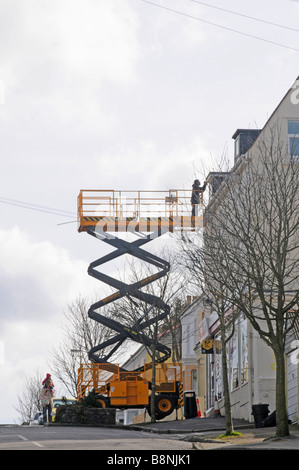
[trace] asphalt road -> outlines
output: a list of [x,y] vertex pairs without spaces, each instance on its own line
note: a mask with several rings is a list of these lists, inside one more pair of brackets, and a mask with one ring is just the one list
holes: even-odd
[[[220,431],[216,429],[203,432],[189,432],[182,430],[176,434],[175,429],[170,433],[163,433],[163,428],[158,432],[150,432],[146,430],[138,430],[114,427],[92,427],[54,426],[8,426],[0,425],[0,450],[101,450],[101,464],[126,465],[143,469],[147,467],[162,464],[165,468],[169,466],[182,468],[194,464],[198,458],[203,459],[203,453],[199,458],[197,450],[223,451],[227,454],[226,450],[253,451],[286,450],[299,451],[299,431],[296,426],[292,427],[290,438],[276,439],[274,428],[245,428],[241,436],[223,440],[218,438]],[[129,459],[137,459],[126,461],[122,460],[124,455]],[[178,427],[183,423],[176,423]],[[225,457],[221,455],[221,460]],[[139,456],[142,460],[138,461]]]
[[124,429],[113,428],[89,427],[21,426],[0,426],[0,450],[102,450],[115,451],[130,450],[167,451],[189,451],[193,449],[192,443],[183,441],[181,435],[171,435],[156,434]]

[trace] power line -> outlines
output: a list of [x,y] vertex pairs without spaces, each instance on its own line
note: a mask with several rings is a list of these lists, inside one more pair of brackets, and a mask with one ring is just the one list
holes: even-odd
[[267,24],[285,29],[292,31],[299,32],[299,30],[298,29],[272,22],[255,17],[247,15],[241,13],[226,9],[213,5],[197,0],[189,0],[192,2],[196,3],[212,8],[229,13],[235,15],[243,17],[249,19]]
[[189,18],[217,27],[222,29],[242,35],[247,37],[265,42],[274,45],[281,47],[298,52],[299,52],[299,49],[286,45],[257,36],[246,33],[232,28],[217,24],[213,22],[206,20],[202,19],[202,18],[185,13],[178,10],[172,9],[168,7],[157,4],[148,0],[139,0],[141,1],[148,4],[152,5],[165,10],[170,11]]
[[56,225],[59,226],[64,225],[77,222],[77,220],[72,220],[72,221],[60,223]]
[[70,218],[74,218],[75,214],[69,211],[62,210],[49,207],[26,202],[13,199],[9,198],[1,197],[0,195],[0,203],[17,206],[20,207],[37,211],[46,213],[65,217]]

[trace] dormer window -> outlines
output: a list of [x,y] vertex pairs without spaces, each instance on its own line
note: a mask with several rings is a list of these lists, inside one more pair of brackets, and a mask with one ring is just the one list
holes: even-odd
[[235,141],[235,155],[234,159],[235,163],[236,163],[238,159],[248,151],[253,144],[257,138],[260,132],[260,130],[256,129],[237,129],[237,130],[232,137]]
[[299,157],[299,120],[289,120],[288,123],[288,134],[289,152],[291,156],[294,156]]

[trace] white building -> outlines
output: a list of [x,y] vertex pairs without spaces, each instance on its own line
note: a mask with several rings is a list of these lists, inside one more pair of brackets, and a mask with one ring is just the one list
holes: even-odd
[[[240,316],[236,323],[235,333],[233,337],[229,342],[227,349],[229,370],[229,380],[231,395],[232,417],[252,421],[252,405],[261,403],[269,405],[269,411],[275,411],[275,360],[272,349],[260,338],[247,319]],[[217,398],[219,408],[224,412],[224,403],[222,379],[222,372],[219,324],[217,320],[210,328],[210,337],[213,338],[214,348],[214,355],[206,355],[207,390],[206,403],[207,411],[213,407]]]
[[197,333],[198,313],[200,304],[199,300],[192,301],[191,297],[189,297],[189,305],[184,310],[181,316],[182,342],[181,351],[181,358],[183,378],[183,383],[184,391],[189,390],[197,391],[197,378],[196,355],[195,350],[197,342]]
[[[269,404],[269,411],[275,411],[275,389],[276,363],[272,349],[263,342],[247,320],[240,315],[235,333],[228,346],[229,370],[229,376],[233,417],[252,420],[252,405],[261,403]],[[299,165],[299,77],[286,94],[261,130],[239,129],[232,135],[235,142],[235,163],[231,173],[236,172],[239,165],[250,152],[251,158],[257,158],[258,152],[258,146],[260,142],[269,142],[269,146],[273,137],[273,129],[277,129],[275,138],[287,148],[292,158],[298,158]],[[214,341],[214,354],[206,356],[206,405],[207,409],[212,408],[216,397],[221,410],[223,406],[223,393],[221,367],[221,350],[218,346],[220,339],[217,320],[213,325],[209,325],[209,335]],[[295,331],[289,337],[286,343],[287,385],[288,415],[293,422],[298,420],[298,349],[299,331]],[[213,179],[215,175],[219,178],[219,173],[211,173],[207,180],[213,189]],[[217,181],[216,189],[212,192],[211,202],[217,192],[221,190],[221,182]],[[293,290],[298,290],[299,285],[292,285]],[[298,315],[298,311],[293,314]],[[223,174],[225,178],[227,173]]]

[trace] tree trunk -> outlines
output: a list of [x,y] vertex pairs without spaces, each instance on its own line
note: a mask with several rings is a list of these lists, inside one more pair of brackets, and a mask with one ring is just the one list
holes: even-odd
[[155,406],[156,396],[155,397],[156,389],[156,361],[155,354],[153,354],[152,359],[152,369],[151,394],[151,401],[150,405],[151,409],[151,422],[154,423],[156,422]]
[[277,437],[284,437],[289,436],[289,430],[287,410],[286,399],[286,387],[285,364],[285,359],[283,350],[275,352],[276,362],[276,433]]
[[229,385],[228,370],[227,361],[226,346],[225,337],[225,333],[223,329],[221,329],[222,354],[222,362],[223,384],[224,395],[225,411],[225,417],[226,431],[226,435],[230,435],[234,431],[233,426],[231,408],[230,394]]

